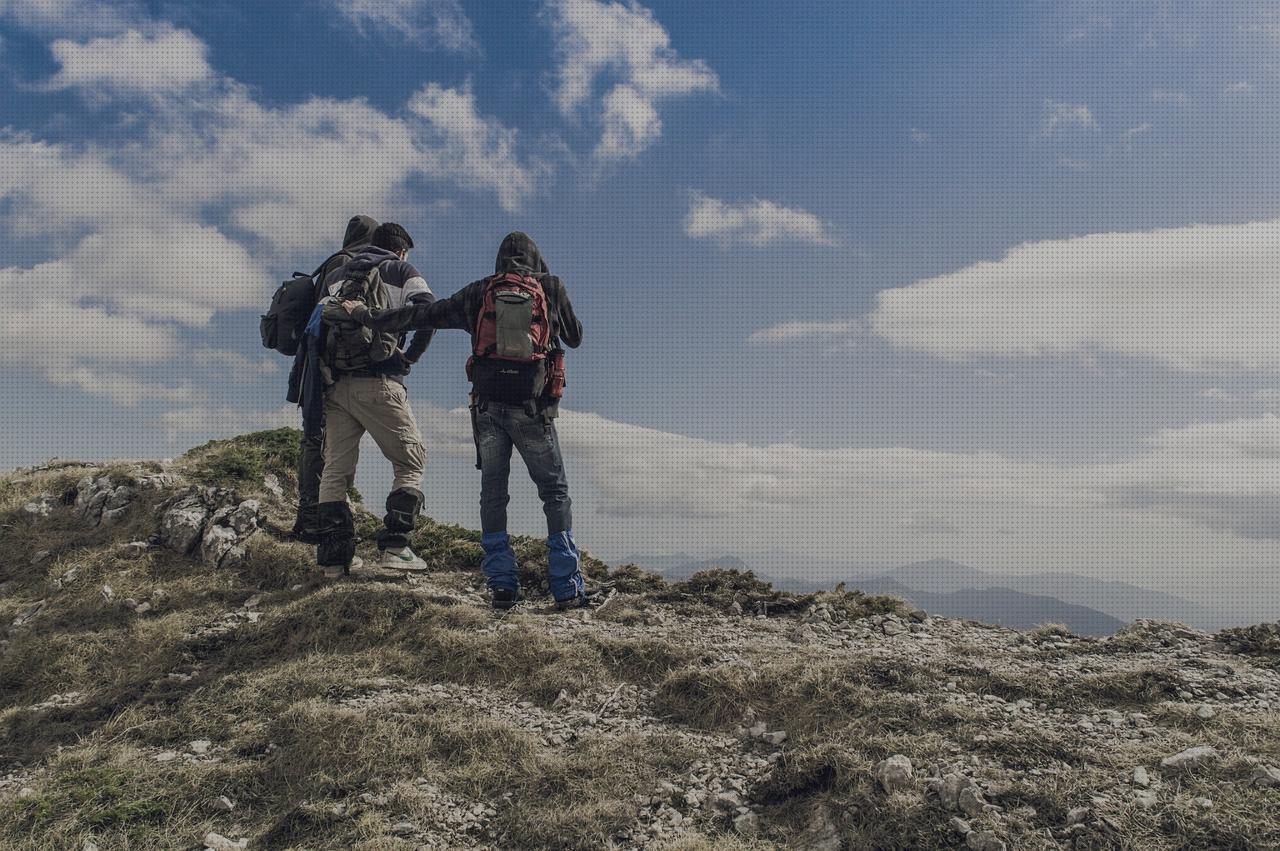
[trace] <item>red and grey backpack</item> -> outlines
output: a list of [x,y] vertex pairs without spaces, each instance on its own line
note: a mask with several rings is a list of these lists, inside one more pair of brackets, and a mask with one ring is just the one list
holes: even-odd
[[552,328],[546,295],[540,282],[534,277],[508,273],[487,279],[481,307],[473,334],[473,353],[467,364],[467,373],[473,384],[474,394],[484,399],[515,404],[524,403],[542,396],[548,379],[547,368],[552,342]]

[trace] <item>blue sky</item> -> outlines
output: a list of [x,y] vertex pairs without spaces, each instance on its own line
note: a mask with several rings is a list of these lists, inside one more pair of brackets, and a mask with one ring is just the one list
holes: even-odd
[[[402,221],[418,241],[412,259],[442,295],[487,272],[500,237],[516,227],[532,233],[568,286],[586,326],[586,345],[573,355],[563,428],[582,544],[614,559],[633,553],[739,554],[768,572],[824,576],[943,555],[995,570],[1066,569],[1170,589],[1256,617],[1280,607],[1280,395],[1276,280],[1280,267],[1280,216],[1275,199],[1280,12],[1257,2],[823,2],[706,4],[580,0],[310,0],[292,4],[0,0],[0,244],[0,284],[11,312],[0,324],[4,468],[60,457],[168,456],[210,437],[297,420],[281,398],[288,363],[258,347],[254,325],[276,279],[322,260],[352,212]],[[463,334],[441,335],[409,380],[431,455],[425,489],[431,514],[473,526],[478,484],[467,460]],[[359,483],[380,501],[389,471],[370,445]],[[530,487],[519,488],[515,531],[537,531],[540,516]]]

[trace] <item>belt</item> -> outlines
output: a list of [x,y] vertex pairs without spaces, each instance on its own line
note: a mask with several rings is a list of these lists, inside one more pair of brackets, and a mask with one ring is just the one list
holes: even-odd
[[361,370],[341,371],[336,372],[337,378],[350,377],[356,377],[369,378],[384,377],[382,373],[367,369],[359,369]]

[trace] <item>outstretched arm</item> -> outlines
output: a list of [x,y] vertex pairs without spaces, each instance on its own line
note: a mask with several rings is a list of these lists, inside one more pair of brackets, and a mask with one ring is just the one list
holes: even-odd
[[361,302],[354,301],[344,302],[344,306],[354,320],[378,332],[399,333],[407,330],[442,329],[471,330],[468,318],[467,301],[471,288],[467,287],[448,298],[429,304],[415,304],[392,310],[372,311]]

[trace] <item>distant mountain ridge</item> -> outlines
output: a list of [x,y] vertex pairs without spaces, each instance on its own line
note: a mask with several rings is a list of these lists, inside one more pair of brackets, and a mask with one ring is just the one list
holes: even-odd
[[1205,607],[1175,595],[1114,580],[1105,580],[1062,572],[1011,574],[996,574],[946,559],[935,559],[902,566],[886,573],[849,580],[855,584],[872,578],[889,578],[915,591],[944,593],[991,588],[1002,588],[1028,595],[1055,598],[1065,603],[1089,608],[1126,622],[1141,618],[1156,618],[1177,621],[1200,629],[1215,629],[1221,619]]
[[[832,586],[839,581],[866,593],[898,596],[936,614],[1000,624],[1019,629],[1029,629],[1044,623],[1063,623],[1080,635],[1106,635],[1141,617],[1177,621],[1204,630],[1220,628],[1222,619],[1206,608],[1172,594],[1112,580],[1104,580],[1063,572],[1000,575],[947,559],[931,559],[880,572],[855,574],[824,581],[777,576],[757,570],[757,574],[780,588],[797,591],[810,591]],[[700,571],[714,568],[752,570],[743,558],[728,554],[713,558],[698,558],[682,553],[664,556],[635,555],[626,560],[678,581]]]
[[846,588],[859,590],[868,594],[894,596],[907,600],[932,614],[999,625],[1026,631],[1044,624],[1063,624],[1074,634],[1090,636],[1103,636],[1112,634],[1125,626],[1127,622],[1088,607],[1068,603],[1053,597],[1026,594],[1004,588],[966,588],[948,592],[933,592],[916,589],[887,578],[846,582]]

